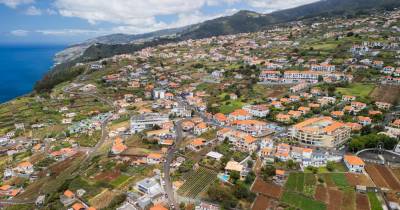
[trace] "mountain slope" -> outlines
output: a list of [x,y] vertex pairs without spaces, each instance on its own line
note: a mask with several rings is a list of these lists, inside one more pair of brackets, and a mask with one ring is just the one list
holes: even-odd
[[362,14],[367,14],[379,10],[390,10],[400,6],[400,0],[321,0],[321,1],[306,5],[290,9],[275,12],[268,14],[261,14],[249,11],[241,11],[231,16],[223,17],[182,28],[166,30],[140,35],[126,35],[120,34],[101,37],[87,42],[83,44],[83,48],[72,56],[67,57],[72,54],[58,54],[69,58],[66,62],[62,62],[45,75],[45,77],[35,85],[35,90],[40,91],[49,90],[60,82],[69,80],[80,72],[69,70],[76,63],[96,60],[119,54],[127,53],[131,53],[149,46],[151,46],[190,39],[204,38],[214,36],[259,31],[276,24],[280,24],[312,18],[322,17],[345,16],[356,16]]

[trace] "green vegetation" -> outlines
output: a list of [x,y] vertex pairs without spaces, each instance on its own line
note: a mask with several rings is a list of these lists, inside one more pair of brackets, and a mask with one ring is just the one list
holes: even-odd
[[336,186],[337,186],[341,189],[348,188],[350,186],[344,174],[345,173],[330,173],[329,175],[332,179]]
[[130,178],[130,176],[122,174],[122,175],[119,176],[119,177],[109,183],[115,187],[118,187]]
[[241,108],[243,105],[243,103],[241,101],[237,100],[229,100],[231,101],[224,102],[221,106],[219,110],[219,112],[223,113],[224,114],[228,114],[232,112],[237,109]]
[[199,169],[193,172],[192,173],[183,185],[178,189],[178,193],[183,196],[194,198],[196,198],[208,185],[212,183],[217,179],[217,175],[216,172],[212,171],[212,170],[201,167]]
[[382,205],[375,193],[371,192],[368,193],[368,197],[370,204],[371,210],[383,210]]
[[388,137],[388,136],[381,134],[373,134],[375,133],[361,136],[356,136],[352,138],[349,144],[349,150],[355,152],[359,151],[366,148],[376,148],[377,145],[381,142],[382,142],[385,149],[392,150],[397,143],[398,141],[397,139]]
[[282,201],[289,205],[290,205],[303,210],[311,210],[309,209],[316,210],[324,210],[326,209],[326,205],[324,203],[316,201],[305,196],[292,192],[285,191],[282,197]]
[[348,85],[348,87],[341,88],[337,88],[335,92],[343,95],[351,95],[362,98],[362,99],[366,99],[373,90],[375,87],[375,85],[371,84],[353,83],[352,83]]

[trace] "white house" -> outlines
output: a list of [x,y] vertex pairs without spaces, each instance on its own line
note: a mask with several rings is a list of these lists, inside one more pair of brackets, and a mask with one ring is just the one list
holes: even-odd
[[345,165],[346,165],[350,172],[362,173],[364,169],[365,165],[364,161],[360,158],[356,156],[350,155],[345,155],[344,158]]

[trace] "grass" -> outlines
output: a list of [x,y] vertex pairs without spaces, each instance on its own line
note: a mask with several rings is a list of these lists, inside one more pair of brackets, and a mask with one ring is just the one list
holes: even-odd
[[371,192],[368,193],[368,197],[370,204],[371,210],[383,210],[381,203],[375,193]]
[[339,93],[343,95],[351,95],[362,98],[364,99],[368,97],[375,87],[375,85],[371,84],[366,84],[356,83],[352,83],[354,84],[350,84],[348,87],[344,88],[337,88],[336,93]]
[[221,106],[219,111],[224,114],[228,114],[232,112],[237,109],[240,109],[243,105],[243,103],[241,101],[237,100],[231,100],[226,102]]
[[121,185],[127,180],[131,177],[127,175],[120,175],[119,177],[109,183],[115,187],[117,187]]
[[316,179],[315,175],[311,173],[291,173],[287,181],[285,186],[285,190],[289,192],[295,192],[300,193],[308,197],[312,197],[313,194],[314,196],[315,191]]
[[349,187],[350,186],[344,174],[345,173],[333,173],[329,174],[336,186],[337,186],[342,189],[345,188]]
[[292,192],[285,191],[282,197],[282,201],[290,205],[300,209],[307,210],[311,209],[314,210],[324,210],[326,209],[326,205],[324,203],[317,201],[314,200],[305,196]]

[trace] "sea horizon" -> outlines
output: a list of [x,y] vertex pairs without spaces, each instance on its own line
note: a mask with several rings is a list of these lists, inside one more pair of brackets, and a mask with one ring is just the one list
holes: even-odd
[[0,103],[4,103],[18,97],[31,93],[33,90],[34,84],[43,77],[46,72],[48,72],[55,63],[54,60],[54,55],[68,46],[65,44],[27,44],[23,43],[19,44],[17,43],[13,44],[9,43],[0,43],[0,72],[3,76],[0,79]]

